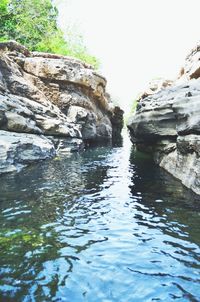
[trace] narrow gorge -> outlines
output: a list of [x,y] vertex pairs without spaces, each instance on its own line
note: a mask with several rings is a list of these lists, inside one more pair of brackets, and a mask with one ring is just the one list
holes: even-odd
[[[123,123],[123,110],[118,106],[114,105],[106,89],[106,79],[89,65],[77,59],[60,55],[30,51],[20,44],[13,41],[0,44],[0,301],[5,302],[148,302],[152,301],[181,302],[193,302],[200,301],[199,284],[200,265],[199,260],[200,248],[199,225],[200,221],[199,184],[200,164],[199,160],[200,148],[200,46],[193,50],[188,57],[179,77],[175,82],[167,81],[152,84],[149,90],[143,94],[137,104],[137,109],[128,124],[131,141],[125,128],[121,134]],[[128,83],[122,78],[125,89]]]

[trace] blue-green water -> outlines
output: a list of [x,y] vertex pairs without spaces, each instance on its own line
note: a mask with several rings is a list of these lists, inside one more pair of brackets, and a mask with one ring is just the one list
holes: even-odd
[[92,302],[173,301],[200,301],[200,200],[182,187],[180,183],[158,168],[149,160],[133,150],[127,141],[123,147],[101,147],[93,148],[81,153],[36,164],[17,174],[3,175],[0,179],[0,301],[30,302],[63,301],[73,302],[86,301]]

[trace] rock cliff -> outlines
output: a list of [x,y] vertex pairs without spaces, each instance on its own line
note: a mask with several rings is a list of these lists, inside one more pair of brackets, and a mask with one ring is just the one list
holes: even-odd
[[132,142],[137,144],[138,147],[144,151],[153,153],[156,162],[174,176],[182,181],[185,186],[193,190],[195,193],[200,194],[200,43],[188,54],[184,66],[181,70],[179,77],[176,81],[166,81],[162,82],[157,85],[152,85],[148,91],[142,94],[138,102],[136,111],[129,121],[128,126],[130,133]]
[[114,106],[106,92],[106,79],[100,75],[90,66],[76,59],[63,56],[45,53],[31,52],[20,44],[11,41],[6,43],[0,43],[0,173],[8,172],[17,170],[31,162],[55,156],[59,152],[64,152],[72,150],[78,150],[83,147],[84,142],[93,142],[99,140],[108,140],[112,139],[112,133],[120,134],[123,122],[123,113],[121,109]]

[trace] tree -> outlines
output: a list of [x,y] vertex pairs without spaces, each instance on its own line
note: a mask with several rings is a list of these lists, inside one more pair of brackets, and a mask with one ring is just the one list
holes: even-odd
[[86,49],[82,43],[77,38],[77,43],[71,45],[69,41],[65,41],[63,33],[58,27],[57,24],[58,10],[51,0],[1,0],[0,7],[0,40],[3,41],[12,39],[17,41],[28,47],[30,50],[37,51],[42,51],[61,54],[65,55],[74,56],[83,60],[88,63],[97,67],[98,63],[96,58],[88,54]]

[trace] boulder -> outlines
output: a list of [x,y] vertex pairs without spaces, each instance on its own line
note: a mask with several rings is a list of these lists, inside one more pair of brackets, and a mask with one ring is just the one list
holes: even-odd
[[10,132],[6,131],[0,130],[0,174],[10,172],[17,171],[31,163],[41,160],[53,157],[56,154],[54,144],[50,140],[43,136],[39,136],[35,134],[30,134]]

